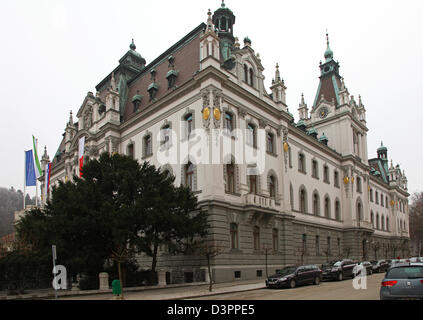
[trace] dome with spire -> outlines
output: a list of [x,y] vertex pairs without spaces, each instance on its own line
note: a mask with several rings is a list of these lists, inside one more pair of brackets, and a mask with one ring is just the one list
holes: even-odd
[[387,147],[385,146],[383,146],[383,142],[381,142],[381,146],[376,150],[379,152],[387,151]]
[[134,39],[132,39],[132,41],[129,47],[130,47],[130,49],[131,53],[141,58],[142,58],[141,54],[135,51],[136,50],[136,46],[134,42]]
[[330,48],[329,43],[329,38],[328,33],[326,33],[327,41],[327,48],[324,54],[324,56],[327,62],[328,61],[330,60],[333,59],[333,52]]

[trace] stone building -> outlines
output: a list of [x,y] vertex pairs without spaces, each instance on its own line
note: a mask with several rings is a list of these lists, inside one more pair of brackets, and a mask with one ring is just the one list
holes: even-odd
[[[96,87],[96,93],[88,92],[74,120],[71,114],[63,135],[63,139],[52,161],[51,186],[78,173],[78,140],[85,136],[85,158],[96,158],[102,152],[127,154],[141,161],[148,161],[176,176],[175,184],[186,184],[198,195],[199,209],[209,212],[213,240],[224,248],[224,252],[213,259],[213,276],[216,282],[262,278],[269,274],[287,264],[300,263],[320,263],[344,257],[359,259],[391,258],[408,254],[408,204],[407,179],[399,167],[388,163],[388,149],[382,145],[377,151],[377,157],[368,159],[366,111],[360,95],[357,102],[348,91],[328,40],[316,95],[310,109],[302,96],[298,110],[300,120],[296,123],[286,104],[287,88],[277,65],[270,90],[265,89],[262,63],[249,38],[240,43],[234,32],[235,14],[223,4],[213,13],[209,11],[206,23],[201,23],[148,65],[133,43],[115,68]],[[206,267],[204,259],[188,256],[170,256],[163,247],[158,267],[167,272],[169,283],[204,279]],[[229,155],[216,162],[199,161],[195,154],[198,148],[197,139],[205,139],[208,149],[221,137],[261,155],[256,162],[240,161],[237,155]],[[43,167],[49,161],[46,151],[42,159]],[[140,257],[140,261],[148,262],[147,257]],[[162,159],[177,160],[167,162]]]

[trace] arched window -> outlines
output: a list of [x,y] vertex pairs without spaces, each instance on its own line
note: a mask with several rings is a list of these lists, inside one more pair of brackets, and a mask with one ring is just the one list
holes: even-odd
[[388,207],[388,198],[386,195],[385,200],[385,205],[387,209]]
[[362,205],[360,201],[358,201],[356,207],[357,222],[358,221],[362,221],[363,219]]
[[189,163],[185,165],[185,186],[190,187],[188,188],[192,191],[194,191],[194,166],[190,161]]
[[267,152],[273,154],[275,153],[274,146],[274,136],[271,132],[267,132],[266,136],[266,140],[267,144],[266,143],[267,148]]
[[319,200],[319,196],[317,192],[317,191],[313,193],[313,214],[317,216],[320,214],[319,209],[320,205]]
[[340,204],[339,200],[336,200],[335,203],[335,219],[339,221],[341,220],[340,205]]
[[379,194],[376,190],[375,195],[375,200],[376,204],[379,204]]
[[378,212],[376,215],[376,229],[379,230],[380,228],[380,220]]
[[244,65],[244,79],[247,84],[248,84],[248,67],[245,63]]
[[255,86],[252,84],[254,83],[253,81],[254,77],[254,73],[252,68],[250,68],[249,73],[250,78],[249,79],[249,83],[251,86]]
[[184,117],[184,119],[186,123],[186,138],[190,138],[189,137],[194,127],[193,126],[193,116],[191,112]]
[[324,205],[325,215],[326,218],[330,218],[330,200],[328,196],[326,198],[325,196],[325,201]]
[[246,141],[246,142],[248,145],[256,147],[256,132],[255,127],[253,124],[249,123],[247,124]]
[[380,202],[381,206],[384,206],[384,198],[382,193],[380,197]]
[[389,231],[390,231],[389,218],[390,217],[386,217],[386,230]]
[[253,238],[254,250],[260,250],[260,228],[256,226],[255,226],[253,230]]
[[227,191],[231,193],[235,193],[235,166],[233,162],[230,162],[232,163],[226,165],[226,169],[227,187]]
[[373,190],[374,189],[370,188],[370,201],[373,202]]
[[276,196],[276,185],[275,178],[272,174],[269,178],[269,194],[270,198],[275,198]]
[[375,227],[374,222],[374,214],[372,210],[371,213],[371,223],[373,227]]
[[230,225],[230,229],[231,245],[231,249],[238,249],[238,225],[235,223],[231,223]]
[[318,162],[316,160],[312,160],[312,177],[317,178],[319,178],[318,167]]
[[225,112],[224,128],[225,128],[230,132],[234,129],[234,125],[233,116],[230,112]]
[[299,206],[300,212],[306,213],[307,211],[307,194],[305,188],[301,188],[299,194],[300,201],[299,202]]
[[385,230],[385,219],[383,215],[381,217],[381,229],[384,230]]
[[274,228],[272,232],[272,247],[275,252],[279,250],[279,238],[278,229]]

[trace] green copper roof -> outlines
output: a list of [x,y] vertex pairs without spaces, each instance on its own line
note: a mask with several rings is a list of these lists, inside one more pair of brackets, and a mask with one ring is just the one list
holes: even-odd
[[149,91],[149,90],[153,88],[158,89],[158,87],[159,87],[157,83],[154,82],[149,85],[147,90]]
[[317,140],[322,141],[328,141],[328,139],[323,133],[322,136]]
[[306,133],[310,135],[313,134],[318,134],[317,130],[313,127]]
[[301,120],[300,119],[296,125],[296,127],[304,126],[305,128],[306,125],[302,119]]
[[174,70],[171,70],[167,72],[166,77],[166,78],[172,75],[178,76],[176,75],[178,75],[178,71]]
[[250,45],[252,43],[250,38],[248,36],[244,38],[244,42],[248,42]]
[[376,150],[379,151],[387,151],[387,147],[383,146],[383,144],[381,141],[381,146]]
[[137,101],[141,101],[143,97],[142,95],[137,94],[133,96],[132,101],[132,102]]

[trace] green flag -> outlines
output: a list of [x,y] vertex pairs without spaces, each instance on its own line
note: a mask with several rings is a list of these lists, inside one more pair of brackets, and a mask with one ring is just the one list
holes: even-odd
[[32,136],[33,138],[33,152],[35,168],[36,178],[38,179],[42,174],[41,166],[39,160],[38,156],[36,140],[34,136]]

